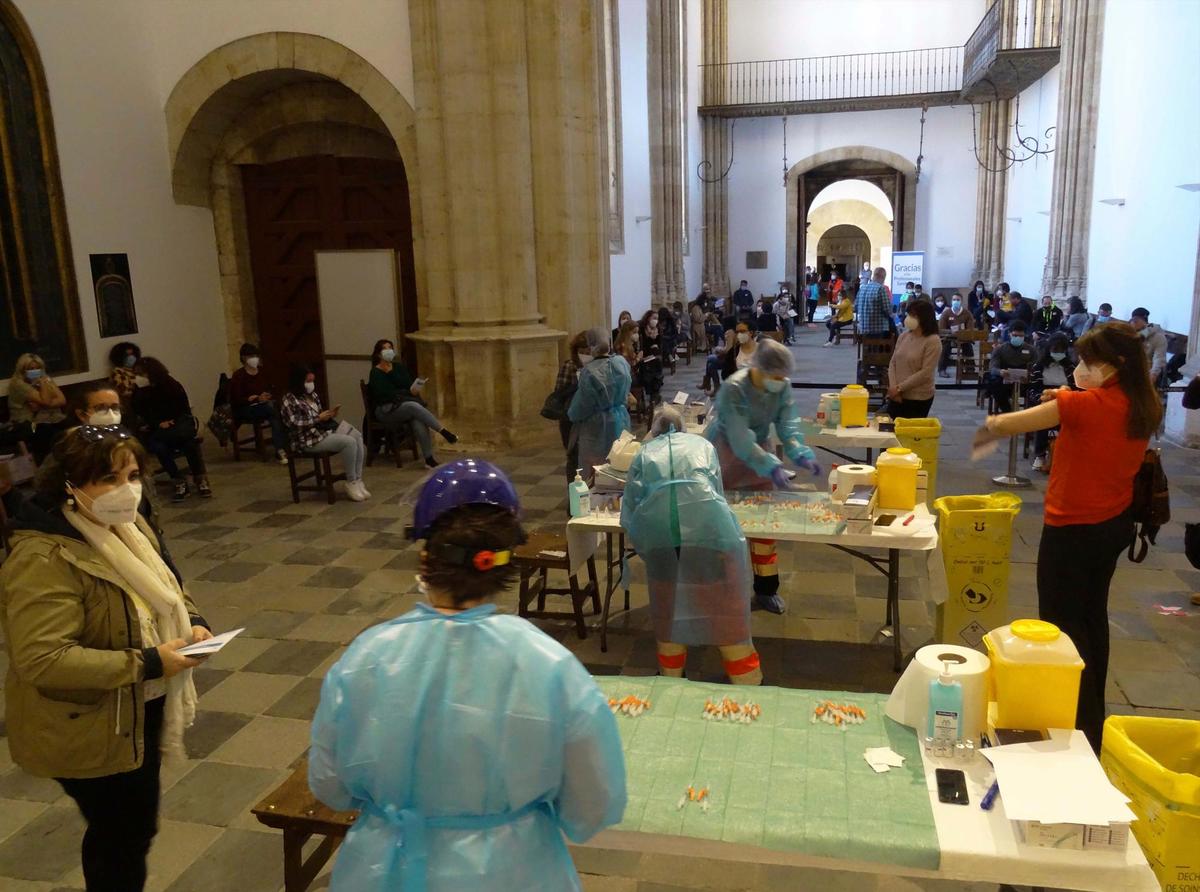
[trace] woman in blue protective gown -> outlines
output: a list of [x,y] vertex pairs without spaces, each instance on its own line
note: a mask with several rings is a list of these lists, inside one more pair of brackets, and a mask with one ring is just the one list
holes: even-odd
[[[749,368],[741,369],[725,381],[716,399],[714,417],[705,434],[716,448],[725,488],[733,490],[789,489],[789,480],[781,461],[769,445],[772,426],[787,458],[799,468],[814,475],[821,473],[811,449],[805,445],[788,378],[793,369],[793,356],[788,348],[773,340],[763,340],[756,349]],[[754,607],[779,614],[784,612],[784,603],[777,593],[779,584],[775,540],[749,539],[754,591]]]
[[503,472],[486,462],[462,460],[439,467],[422,489],[414,514],[414,536],[427,541],[421,557],[421,577],[430,602],[360,635],[326,676],[312,730],[308,783],[319,799],[334,809],[362,809],[339,852],[330,888],[344,892],[469,892],[473,890],[577,890],[581,887],[563,836],[578,842],[621,820],[626,801],[624,761],[615,720],[601,692],[576,657],[522,618],[498,614],[490,599],[511,581],[511,549],[523,540],[515,491]]
[[645,564],[659,669],[664,676],[682,677],[689,645],[717,645],[727,674],[734,684],[759,684],[762,680],[759,658],[751,639],[750,622],[751,573],[746,541],[723,495],[721,473],[714,447],[701,436],[686,433],[680,413],[671,406],[660,407],[651,426],[650,436],[629,467],[622,505],[621,524]]
[[626,402],[632,382],[631,367],[623,357],[610,355],[611,346],[607,334],[598,329],[592,329],[585,333],[589,352],[579,354],[583,365],[579,373],[577,390],[568,408],[568,419],[573,422],[579,450],[579,461],[586,478],[591,479],[594,466],[604,463],[614,441],[632,426]]

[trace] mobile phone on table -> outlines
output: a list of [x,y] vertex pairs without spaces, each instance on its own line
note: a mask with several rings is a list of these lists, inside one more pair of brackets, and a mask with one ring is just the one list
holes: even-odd
[[964,772],[956,769],[937,768],[935,772],[938,791],[938,797],[940,802],[951,804],[968,805],[969,801],[966,785]]
[[883,527],[884,526],[890,526],[896,519],[896,515],[888,514],[882,514],[875,519],[874,525]]

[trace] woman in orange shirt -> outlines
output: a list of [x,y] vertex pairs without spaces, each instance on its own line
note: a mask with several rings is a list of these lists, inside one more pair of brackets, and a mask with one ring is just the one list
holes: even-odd
[[1134,482],[1150,438],[1160,423],[1162,407],[1150,379],[1141,339],[1128,324],[1116,322],[1090,330],[1074,344],[1079,360],[1074,377],[1078,391],[1062,388],[1043,392],[1041,405],[1025,411],[989,417],[976,442],[1061,426],[1045,499],[1044,525],[1038,553],[1037,574],[1040,619],[1052,622],[1071,638],[1085,664],[1080,687],[1076,724],[1099,754],[1104,718],[1104,698],[1109,652],[1108,591],[1120,553],[1130,544],[1133,534],[1131,510]]

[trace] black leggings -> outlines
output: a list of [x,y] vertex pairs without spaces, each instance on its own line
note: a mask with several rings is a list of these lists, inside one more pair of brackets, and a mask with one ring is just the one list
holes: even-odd
[[887,405],[887,413],[892,419],[903,418],[927,418],[934,398],[932,397],[924,400],[905,399],[900,401],[888,400]]
[[160,697],[145,703],[144,758],[141,767],[128,772],[88,779],[57,779],[65,792],[75,801],[87,824],[82,843],[82,866],[87,892],[142,892],[147,878],[146,858],[157,829],[160,786],[160,746],[165,697]]
[[1131,514],[1127,511],[1102,523],[1059,526],[1044,525],[1037,559],[1037,581],[1040,619],[1056,624],[1072,640],[1085,664],[1080,685],[1076,727],[1084,732],[1095,751],[1100,752],[1105,710],[1105,691],[1109,654],[1108,598],[1110,585],[1120,554],[1130,543],[1133,533]]

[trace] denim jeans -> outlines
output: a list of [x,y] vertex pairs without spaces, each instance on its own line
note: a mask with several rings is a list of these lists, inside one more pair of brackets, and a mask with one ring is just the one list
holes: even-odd
[[236,422],[245,423],[267,420],[270,424],[272,444],[276,450],[287,449],[288,443],[279,414],[273,401],[249,404],[234,409],[234,418]]
[[411,430],[424,458],[431,458],[433,453],[430,430],[441,430],[442,426],[440,422],[425,406],[413,400],[409,400],[377,407],[375,412],[377,421],[390,431],[398,434],[405,425]]
[[147,435],[144,441],[146,447],[159,461],[172,480],[182,479],[174,454],[176,450],[180,451],[186,459],[190,471],[194,477],[199,478],[205,474],[205,467],[194,427],[189,424],[188,429],[178,429],[174,427],[165,429],[159,428],[152,431]]
[[348,481],[352,483],[362,479],[365,456],[365,450],[362,433],[352,427],[350,432],[345,434],[331,433],[318,443],[307,448],[305,452],[315,454],[339,454]]

